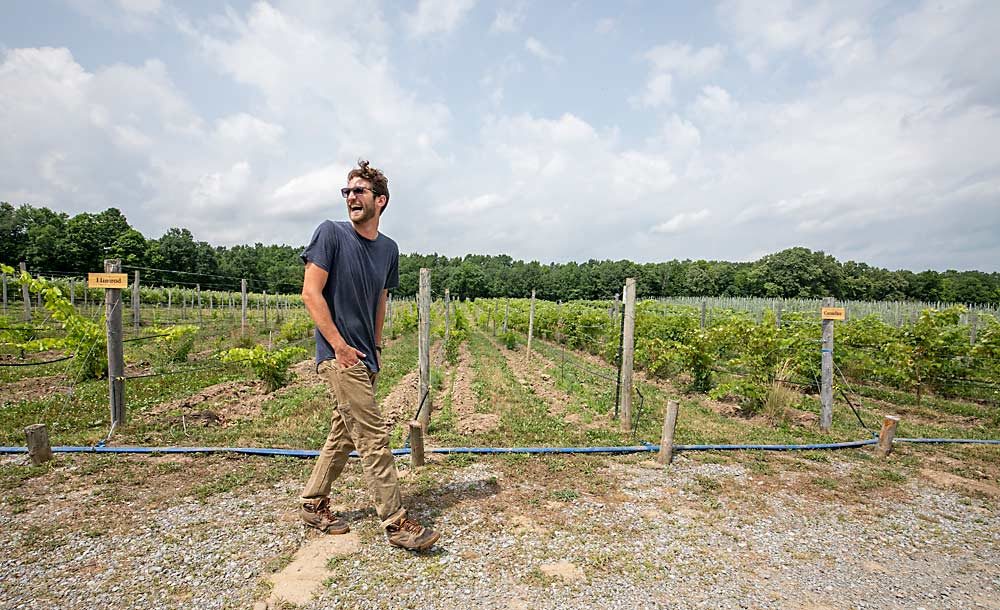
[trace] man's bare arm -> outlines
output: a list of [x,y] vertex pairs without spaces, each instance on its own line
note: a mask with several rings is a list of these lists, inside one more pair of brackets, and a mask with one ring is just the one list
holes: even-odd
[[[388,290],[384,289],[380,294],[379,301],[376,312],[375,325],[375,343],[377,347],[382,345],[383,328],[387,309]],[[381,368],[381,353],[377,351],[377,360]]]
[[338,365],[344,368],[355,365],[365,354],[348,345],[337,328],[332,318],[323,293],[328,277],[328,272],[311,262],[307,262],[305,268],[302,296],[305,307],[317,328],[334,350]]

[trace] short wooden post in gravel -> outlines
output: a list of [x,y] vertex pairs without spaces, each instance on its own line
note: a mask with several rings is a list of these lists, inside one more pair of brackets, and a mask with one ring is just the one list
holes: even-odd
[[[834,337],[834,319],[822,319],[821,373],[821,389],[820,393],[821,403],[821,410],[819,423],[821,431],[828,432],[832,426],[833,406],[833,359]],[[834,301],[833,297],[824,297],[822,307],[833,307]]]
[[876,456],[884,458],[892,451],[892,446],[898,424],[901,417],[890,415],[885,415],[879,435],[879,440],[876,449]]
[[535,302],[536,290],[532,289],[530,305],[529,323],[526,352],[526,361],[530,360],[531,348],[533,332],[533,328],[535,309]]
[[138,330],[140,326],[140,272],[136,269],[134,272],[134,280],[131,295],[131,303],[133,319],[133,327]]
[[34,424],[28,426],[24,429],[29,457],[32,464],[36,466],[49,461],[53,458],[47,429],[44,424]]
[[419,387],[417,399],[418,403],[418,420],[426,430],[429,424],[431,401],[429,394],[430,374],[430,313],[431,307],[430,268],[421,268],[419,274],[418,317],[418,351]]
[[636,278],[626,278],[625,289],[622,346],[621,375],[621,417],[620,421],[622,432],[630,433],[632,426],[632,397],[633,381],[632,377],[634,360],[634,343],[636,296]]
[[424,435],[423,437],[424,425],[419,421],[413,420],[408,422],[411,457],[411,467],[420,467],[425,464],[424,447]]
[[[124,371],[121,288],[107,288],[105,292],[105,302],[107,326],[107,345],[109,388],[109,400],[112,425],[117,426],[125,423],[124,380]],[[104,273],[121,273],[121,259],[108,259],[104,261]]]
[[673,442],[679,407],[677,401],[669,400],[667,406],[661,437],[659,452],[657,458],[657,462],[662,465],[671,464],[673,455]]
[[[31,321],[31,307],[29,286],[26,282],[22,282],[21,285],[22,289],[23,307],[23,321]],[[20,262],[19,267],[22,277],[26,270],[26,262]]]

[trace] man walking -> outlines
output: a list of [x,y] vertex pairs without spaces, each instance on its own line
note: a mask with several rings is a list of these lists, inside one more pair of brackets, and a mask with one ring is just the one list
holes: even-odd
[[302,299],[315,325],[317,371],[335,395],[330,431],[302,495],[300,515],[307,525],[335,535],[349,532],[348,524],[329,510],[331,483],[340,475],[352,450],[358,449],[366,481],[375,498],[377,512],[390,544],[412,550],[427,550],[438,540],[440,534],[408,518],[402,504],[395,462],[389,446],[389,429],[373,397],[379,369],[382,333],[388,290],[398,286],[398,245],[378,230],[380,216],[388,205],[389,195],[386,176],[363,159],[348,175],[348,186],[340,190],[346,202],[350,222],[323,221],[301,255],[305,265]]

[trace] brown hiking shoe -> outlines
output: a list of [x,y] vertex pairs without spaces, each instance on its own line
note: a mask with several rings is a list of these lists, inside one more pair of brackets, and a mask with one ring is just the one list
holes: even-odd
[[386,532],[389,543],[395,546],[414,551],[423,551],[429,549],[440,537],[439,533],[423,526],[419,523],[406,517],[402,517],[386,527]]
[[342,519],[333,514],[329,509],[329,498],[323,498],[317,502],[309,503],[302,503],[300,510],[300,516],[305,524],[310,527],[316,528],[325,533],[334,534],[344,534],[350,531],[348,524]]

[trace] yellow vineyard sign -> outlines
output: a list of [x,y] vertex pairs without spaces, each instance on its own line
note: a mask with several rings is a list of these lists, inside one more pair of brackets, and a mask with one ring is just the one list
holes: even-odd
[[123,289],[128,287],[128,275],[123,273],[88,273],[88,288],[95,288],[118,289]]
[[846,312],[844,307],[823,307],[821,310],[821,316],[823,320],[846,320]]

